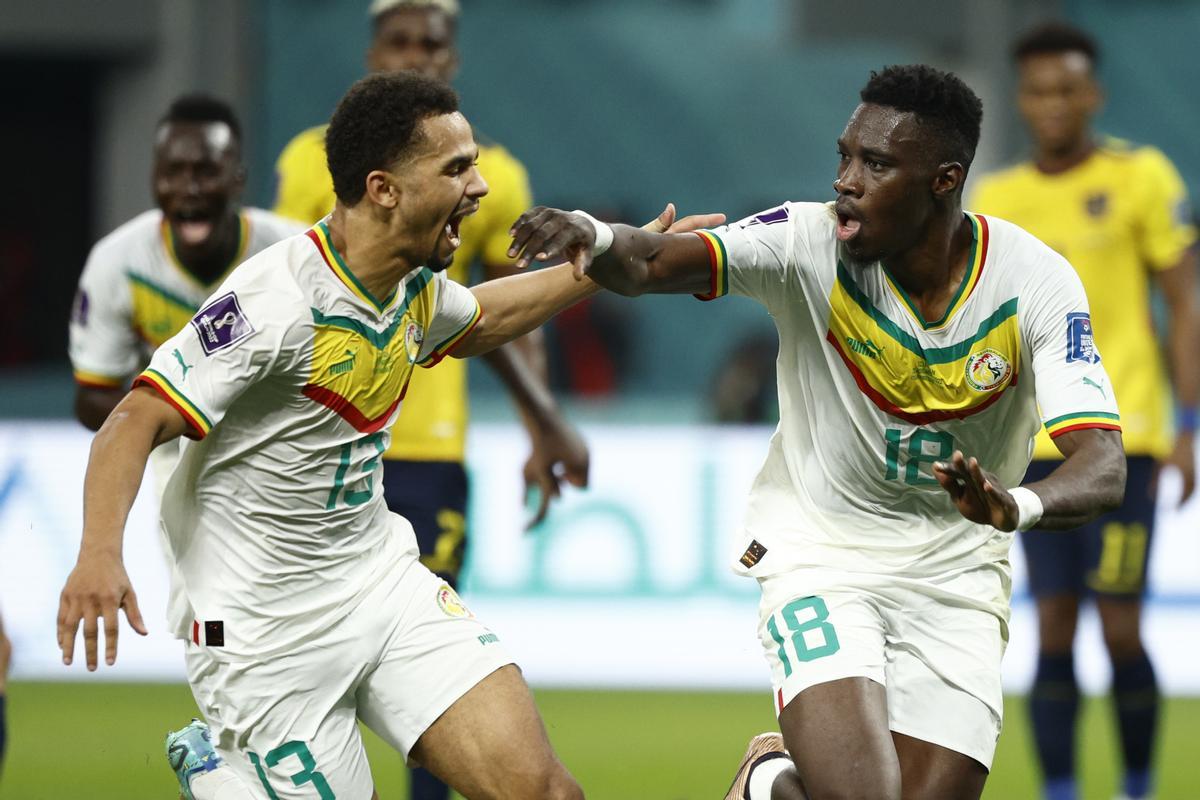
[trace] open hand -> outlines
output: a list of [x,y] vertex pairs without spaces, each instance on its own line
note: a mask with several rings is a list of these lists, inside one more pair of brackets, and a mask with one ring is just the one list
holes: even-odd
[[520,216],[509,231],[513,241],[507,253],[510,258],[516,258],[515,267],[525,269],[535,261],[548,262],[569,261],[574,265],[576,278],[581,279],[592,259],[592,252],[596,239],[596,232],[591,223],[582,216],[557,209],[537,205]]
[[58,642],[63,654],[63,663],[69,665],[73,662],[76,634],[82,620],[87,670],[94,671],[97,666],[97,654],[100,622],[104,627],[106,663],[111,666],[116,660],[118,637],[118,608],[124,609],[129,625],[140,635],[147,635],[134,591],[119,556],[100,555],[87,557],[82,556],[69,576],[60,597],[60,605],[57,623]]
[[961,451],[956,450],[950,461],[934,462],[932,470],[934,476],[942,487],[951,497],[962,516],[973,522],[990,525],[1002,531],[1012,531],[1016,529],[1019,518],[1019,511],[1016,503],[1006,488],[1002,486],[994,474],[984,471],[975,457],[967,459]]
[[590,456],[586,443],[576,429],[563,419],[550,429],[541,431],[533,437],[533,449],[524,466],[524,475],[526,496],[536,487],[539,497],[539,507],[526,526],[527,531],[544,521],[552,500],[561,496],[561,484],[563,480],[580,489],[587,486],[590,464]]

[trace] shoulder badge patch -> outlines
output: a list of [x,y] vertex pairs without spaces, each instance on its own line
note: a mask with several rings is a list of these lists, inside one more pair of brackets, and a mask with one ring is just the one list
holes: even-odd
[[88,322],[90,303],[88,293],[83,288],[79,288],[76,293],[72,306],[71,315],[71,321],[80,326],[86,326]]
[[1102,359],[1095,346],[1092,326],[1089,314],[1081,312],[1072,312],[1067,314],[1067,342],[1066,363],[1074,362],[1097,363]]
[[206,356],[218,351],[228,348],[252,334],[255,330],[241,309],[235,292],[230,292],[215,300],[197,313],[191,320],[191,324],[197,333]]

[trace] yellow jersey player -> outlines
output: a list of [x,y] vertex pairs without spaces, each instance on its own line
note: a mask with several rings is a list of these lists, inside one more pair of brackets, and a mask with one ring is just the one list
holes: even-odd
[[[736,223],[696,234],[662,236],[551,209],[533,209],[516,224],[514,246],[522,263],[567,255],[586,262],[586,275],[620,294],[694,293],[706,300],[737,293],[763,303],[777,326],[780,420],[749,496],[735,570],[757,579],[762,593],[758,633],[771,673],[781,732],[754,738],[726,800],[850,797],[898,800],[902,796],[970,800],[981,795],[1001,728],[1000,663],[1007,639],[1010,543],[1015,529],[1072,527],[1120,504],[1125,469],[1115,398],[1088,388],[1107,379],[1084,328],[1089,306],[1078,279],[1065,259],[1010,222],[962,211],[961,194],[979,136],[983,105],[960,79],[921,64],[873,73],[839,140],[835,203],[786,203]],[[1067,458],[1051,477],[1021,487],[1033,437],[1044,424]]]
[[[416,531],[423,563],[455,586],[466,549],[467,474],[464,465],[468,407],[466,362],[451,360],[415,376],[383,457],[384,495],[389,508],[410,520]],[[545,385],[545,359],[540,330],[487,355],[486,360],[515,395],[531,438],[533,451],[525,467],[526,486],[539,489],[540,505],[531,524],[544,519],[550,500],[559,494],[559,474],[578,487],[587,484],[588,452],[581,438],[559,413]],[[457,0],[376,0],[371,4],[372,40],[366,57],[370,71],[413,71],[448,82],[453,79],[459,60],[455,39],[459,10]],[[472,264],[479,262],[489,280],[514,272],[507,254],[509,225],[533,203],[525,169],[506,149],[475,134],[479,145],[478,169],[491,188],[478,213],[462,221],[462,244],[448,275],[455,281],[468,284]],[[326,162],[324,125],[301,132],[284,148],[277,162],[277,213],[308,223],[324,217],[334,205],[334,192]],[[413,800],[445,800],[448,791],[423,770],[414,770],[412,777]]]
[[[1096,135],[1091,124],[1103,101],[1096,77],[1097,47],[1086,33],[1057,23],[1030,31],[1014,45],[1018,77],[1018,107],[1033,139],[1032,159],[981,179],[967,207],[1020,224],[1067,258],[1080,275],[1091,305],[1097,347],[1114,384],[1089,386],[1096,395],[1115,395],[1120,402],[1124,443],[1128,457],[1128,487],[1122,508],[1069,533],[1026,532],[1022,537],[1039,618],[1040,645],[1035,681],[1030,698],[1032,724],[1048,800],[1073,800],[1078,796],[1074,765],[1076,719],[1079,701],[1072,652],[1081,598],[1094,596],[1112,663],[1113,689],[1125,770],[1123,794],[1130,799],[1152,794],[1151,768],[1158,711],[1158,692],[1154,671],[1141,642],[1140,619],[1155,512],[1155,479],[1160,465],[1167,464],[1182,472],[1184,498],[1194,487],[1194,442],[1200,371],[1194,356],[1200,330],[1195,298],[1195,263],[1189,251],[1196,239],[1183,180],[1160,150]],[[1054,470],[1062,457],[1044,435],[1037,442],[1028,480],[1037,480]],[[1165,349],[1154,335],[1150,291],[1157,286],[1170,314]]]

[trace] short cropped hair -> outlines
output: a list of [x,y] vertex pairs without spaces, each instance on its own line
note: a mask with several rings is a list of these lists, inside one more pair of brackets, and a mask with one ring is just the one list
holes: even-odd
[[1085,54],[1093,68],[1099,63],[1100,53],[1096,41],[1083,30],[1062,22],[1049,22],[1028,30],[1015,41],[1012,47],[1012,55],[1014,62],[1019,63],[1029,56],[1049,54],[1053,55],[1074,52]]
[[340,101],[329,123],[325,137],[327,163],[337,199],[347,206],[356,205],[364,196],[366,176],[373,170],[390,168],[417,144],[422,136],[420,123],[427,118],[457,112],[459,107],[457,93],[445,82],[407,71],[375,73],[357,81]]
[[166,112],[159,120],[159,126],[175,123],[224,123],[229,127],[236,141],[241,144],[241,127],[231,106],[223,100],[202,93],[191,93],[179,97],[173,101]]
[[982,117],[982,101],[958,76],[924,65],[889,66],[878,72],[874,71],[860,93],[861,102],[891,107],[903,112],[912,112],[936,135],[942,151],[940,158],[958,161],[967,169],[972,162],[980,136]]

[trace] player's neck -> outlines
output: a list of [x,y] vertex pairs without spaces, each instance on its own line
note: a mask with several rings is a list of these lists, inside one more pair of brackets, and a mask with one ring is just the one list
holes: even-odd
[[1096,148],[1095,140],[1089,135],[1060,148],[1038,148],[1035,158],[1035,164],[1038,170],[1044,174],[1053,175],[1062,173],[1070,170],[1086,161]]
[[955,295],[967,270],[974,230],[970,221],[956,204],[950,218],[940,218],[933,221],[922,240],[914,246],[892,258],[884,258],[883,264],[891,278],[898,283],[927,321],[940,319]]
[[385,223],[370,216],[369,209],[345,209],[339,204],[330,218],[329,227],[330,241],[354,276],[375,298],[382,299],[390,295],[404,276],[422,265],[402,255],[403,251],[397,249],[394,236],[390,236]]

